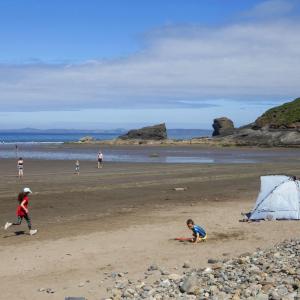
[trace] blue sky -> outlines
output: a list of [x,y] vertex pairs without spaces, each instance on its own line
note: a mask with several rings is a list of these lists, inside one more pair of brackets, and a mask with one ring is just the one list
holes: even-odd
[[252,121],[269,107],[291,100],[300,95],[300,71],[295,66],[299,60],[300,46],[299,29],[299,2],[291,0],[244,1],[236,0],[146,0],[111,1],[73,0],[57,1],[9,0],[0,2],[0,124],[1,128],[37,127],[42,128],[110,128],[139,126],[166,121],[169,128],[210,128],[214,117],[229,116],[238,126]]
[[143,45],[143,36],[153,29],[168,25],[189,24],[215,25],[230,20],[233,14],[251,8],[256,1],[226,1],[172,0],[111,0],[107,1],[99,0],[50,0],[46,1],[32,0],[10,0],[0,2],[0,18],[1,22],[0,33],[2,41],[1,61],[14,63],[35,60],[35,59],[47,62],[78,62],[92,59],[115,58],[130,54],[140,50]]

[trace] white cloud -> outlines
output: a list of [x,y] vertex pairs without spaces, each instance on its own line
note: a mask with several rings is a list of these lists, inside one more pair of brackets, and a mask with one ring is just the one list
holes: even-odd
[[[43,110],[66,110],[90,108],[148,108],[161,108],[189,106],[195,101],[195,106],[199,106],[199,101],[207,105],[206,99],[235,99],[240,101],[281,99],[286,100],[300,95],[300,70],[298,66],[300,59],[300,22],[296,19],[281,18],[265,21],[259,19],[245,20],[219,27],[204,28],[196,25],[168,27],[157,29],[149,35],[147,47],[142,51],[126,58],[107,61],[91,61],[80,64],[68,65],[32,64],[14,65],[0,64],[0,103],[2,111]],[[251,12],[276,14],[284,9],[286,14],[290,6],[284,6],[285,1],[274,0],[263,2]]]
[[291,0],[268,0],[262,2],[254,7],[251,11],[246,14],[249,16],[265,18],[268,17],[273,17],[282,16],[289,13],[293,10],[295,1]]

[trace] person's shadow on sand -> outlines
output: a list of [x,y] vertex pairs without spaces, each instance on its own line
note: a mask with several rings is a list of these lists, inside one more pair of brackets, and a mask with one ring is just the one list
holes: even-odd
[[22,230],[20,231],[15,231],[14,234],[6,235],[2,238],[9,238],[21,235],[25,235],[28,234],[24,231]]
[[185,245],[191,244],[192,242],[192,238],[172,238],[168,240],[171,241],[179,243]]
[[21,235],[27,234],[24,232],[26,231],[17,231],[15,232],[14,232],[16,236]]

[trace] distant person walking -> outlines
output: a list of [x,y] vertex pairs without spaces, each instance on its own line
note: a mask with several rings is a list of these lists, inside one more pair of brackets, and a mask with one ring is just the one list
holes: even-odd
[[23,192],[19,193],[18,198],[19,205],[18,205],[16,214],[17,216],[17,221],[13,223],[7,222],[4,227],[5,231],[6,230],[11,226],[16,225],[16,226],[21,225],[23,218],[26,220],[29,230],[30,235],[33,235],[37,233],[37,229],[32,229],[31,220],[29,216],[28,206],[29,202],[29,198],[28,196],[33,192],[27,187],[23,189]]
[[18,175],[19,179],[23,178],[24,172],[24,162],[22,157],[20,157],[17,162]]
[[18,146],[16,143],[15,148],[16,159],[17,159],[19,155],[17,154],[19,153],[18,150]]
[[80,174],[80,164],[78,159],[75,163],[75,174],[79,176]]
[[100,151],[99,150],[97,157],[97,165],[98,169],[103,167],[103,153]]

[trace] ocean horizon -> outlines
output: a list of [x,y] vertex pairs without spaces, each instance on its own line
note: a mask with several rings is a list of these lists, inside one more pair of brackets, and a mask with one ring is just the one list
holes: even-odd
[[[90,136],[99,141],[104,140],[109,140],[114,139],[123,134],[127,132],[126,130],[102,130],[104,131],[96,130],[62,130],[64,129],[56,130],[39,130],[33,129],[31,130],[25,129],[23,130],[0,130],[0,141],[2,144],[17,143],[57,143],[74,142],[79,141],[82,137],[86,136]],[[213,130],[203,129],[168,129],[168,138],[181,140],[184,139],[189,139],[198,137],[211,136]]]

